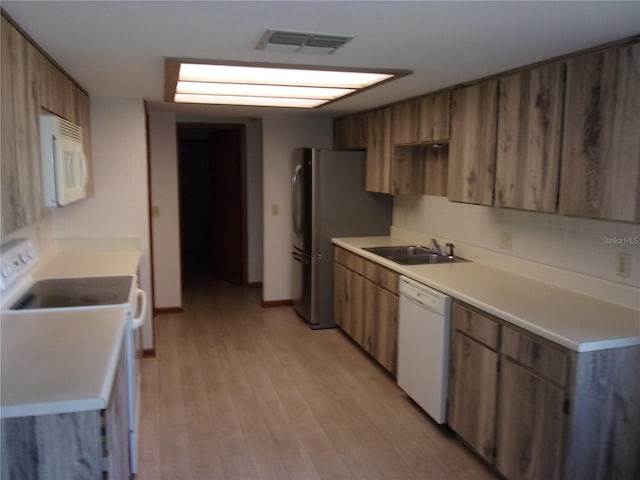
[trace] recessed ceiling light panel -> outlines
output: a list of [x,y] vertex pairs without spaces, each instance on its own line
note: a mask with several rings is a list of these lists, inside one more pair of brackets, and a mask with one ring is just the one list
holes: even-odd
[[406,71],[343,69],[337,67],[325,68],[314,66],[288,66],[264,64],[247,64],[166,59],[165,101],[178,102],[224,104],[251,105],[306,108],[313,108],[356,92],[410,73]]

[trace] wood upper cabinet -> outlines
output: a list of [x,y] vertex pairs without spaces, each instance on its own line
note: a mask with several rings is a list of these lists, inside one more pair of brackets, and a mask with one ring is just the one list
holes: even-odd
[[362,150],[367,148],[368,120],[368,115],[365,111],[334,119],[334,149],[339,150]]
[[390,106],[392,114],[392,141],[393,145],[406,144],[418,143],[418,126],[419,122],[418,109],[419,104],[417,99],[411,99]]
[[392,105],[392,140],[394,145],[442,142],[449,142],[449,113],[450,91],[426,95]]
[[40,82],[40,101],[43,108],[73,123],[78,123],[78,115],[77,100],[78,90],[74,83],[68,78],[66,74],[53,64],[42,54],[40,54],[39,68]]
[[83,127],[84,153],[88,161],[88,195],[93,192],[91,169],[91,152],[89,98],[66,74],[59,69],[8,20],[2,15],[1,70],[1,104],[2,154],[0,159],[2,183],[1,188],[1,213],[2,225],[1,236],[41,219],[45,212],[42,182],[39,118],[41,107]]
[[451,344],[448,413],[448,425],[488,462],[493,463],[495,455],[495,431],[497,406],[498,362],[497,344],[499,327],[496,321],[464,306],[454,301],[451,318]]
[[547,212],[555,212],[558,192],[558,183],[560,163],[562,127],[562,109],[564,94],[564,63],[555,63],[512,74],[500,79],[498,121],[498,137],[496,167],[495,206]]
[[423,187],[422,181],[424,165],[422,158],[416,155],[410,147],[394,146],[392,140],[392,107],[369,112],[368,124],[367,171],[366,180],[366,190],[370,192],[384,193],[395,195],[404,195],[421,194]]
[[426,142],[448,142],[450,135],[450,91],[446,91],[427,95],[418,98],[418,126],[417,141],[421,143]]
[[567,63],[567,85],[565,105],[563,147],[559,211],[563,214],[592,218],[616,220],[640,223],[640,123],[640,43],[611,48],[572,59]]
[[392,149],[391,134],[391,109],[381,109],[369,112],[368,117],[367,154],[366,190],[371,192],[392,194],[391,179]]
[[1,61],[2,67],[1,104],[2,143],[1,151],[2,203],[2,236],[36,221],[44,215],[44,205],[42,187],[42,176],[40,163],[39,112],[38,52],[5,17],[1,17],[2,27]]
[[495,170],[498,81],[494,79],[454,90],[452,94],[451,111],[451,127],[449,149],[448,188],[448,198],[454,201],[492,206]]

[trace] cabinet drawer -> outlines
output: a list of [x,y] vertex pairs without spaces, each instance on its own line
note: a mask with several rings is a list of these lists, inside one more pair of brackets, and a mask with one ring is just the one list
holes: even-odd
[[398,288],[399,274],[374,262],[369,261],[365,261],[364,270],[364,276],[381,287],[397,295],[398,295]]
[[352,270],[354,269],[354,265],[356,256],[352,253],[345,249],[340,247],[334,247],[334,261]]
[[452,311],[452,325],[455,330],[462,332],[495,350],[498,350],[499,325],[497,321],[467,306],[454,301]]
[[565,386],[567,377],[568,361],[568,354],[542,341],[508,326],[503,327],[501,346],[501,353],[513,359],[537,373],[560,386]]

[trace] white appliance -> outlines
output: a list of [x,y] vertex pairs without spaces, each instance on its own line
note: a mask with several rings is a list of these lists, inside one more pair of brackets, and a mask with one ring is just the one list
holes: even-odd
[[127,322],[125,342],[127,365],[130,466],[131,474],[137,473],[138,463],[137,445],[140,403],[140,356],[136,348],[136,338],[139,334],[139,328],[143,325],[147,307],[147,300],[145,292],[139,289],[136,275],[99,276],[76,278],[51,278],[34,281],[30,272],[38,262],[38,253],[31,241],[24,239],[16,239],[2,246],[2,263],[0,269],[0,276],[2,280],[2,310],[18,313],[44,309],[69,310],[90,310],[110,308],[124,308],[127,313]]
[[40,114],[40,133],[44,200],[47,207],[61,207],[77,201],[86,197],[86,189],[88,177],[88,167],[83,145],[83,133],[81,127],[53,114]]
[[448,381],[449,337],[451,298],[444,294],[401,275],[399,290],[400,295],[398,349],[398,367],[397,380],[400,387],[439,424],[445,424]]

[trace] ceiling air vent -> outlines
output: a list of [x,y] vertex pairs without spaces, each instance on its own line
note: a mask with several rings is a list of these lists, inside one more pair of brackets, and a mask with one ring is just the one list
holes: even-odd
[[267,30],[255,48],[258,50],[312,54],[330,54],[350,41],[352,37],[324,34],[316,34],[299,32]]

